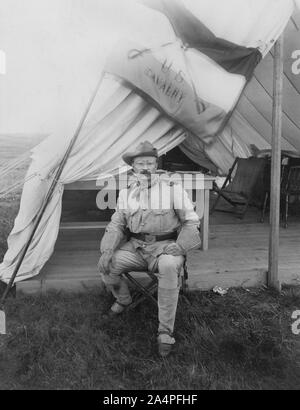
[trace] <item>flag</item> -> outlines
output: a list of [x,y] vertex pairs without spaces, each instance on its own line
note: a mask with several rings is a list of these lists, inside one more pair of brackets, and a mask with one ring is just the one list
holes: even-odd
[[172,26],[174,33],[174,39],[161,38],[161,44],[157,47],[151,47],[138,41],[124,39],[115,47],[109,58],[105,67],[106,71],[120,78],[144,98],[172,119],[191,132],[201,138],[204,142],[208,142],[223,130],[245,86],[252,76],[255,68],[263,56],[258,48],[246,47],[239,45],[218,37],[210,30],[179,0],[168,1],[164,0],[148,1],[143,1],[146,10],[152,9],[167,17],[166,22]]

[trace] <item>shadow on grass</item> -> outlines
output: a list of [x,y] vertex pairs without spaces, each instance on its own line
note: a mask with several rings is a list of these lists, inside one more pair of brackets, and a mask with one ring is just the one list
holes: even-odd
[[0,388],[11,389],[195,389],[294,389],[300,386],[299,354],[299,337],[291,333],[291,313],[300,307],[300,288],[287,289],[280,295],[259,289],[249,291],[232,289],[226,296],[222,297],[211,292],[194,293],[180,299],[176,322],[176,346],[173,354],[165,360],[157,357],[156,346],[157,314],[155,307],[145,304],[111,321],[104,320],[102,314],[110,305],[111,299],[108,295],[95,291],[77,295],[70,295],[63,293],[52,293],[35,297],[24,296],[8,300],[7,315],[9,335],[0,352]]

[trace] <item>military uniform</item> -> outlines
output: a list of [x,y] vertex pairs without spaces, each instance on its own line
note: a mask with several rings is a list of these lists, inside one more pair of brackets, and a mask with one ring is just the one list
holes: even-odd
[[[122,305],[127,305],[131,303],[131,296],[125,279],[121,277],[122,272],[149,270],[153,272],[158,270],[158,292],[159,324],[158,333],[166,335],[165,342],[171,344],[175,342],[173,334],[179,289],[179,277],[184,260],[184,254],[189,250],[200,246],[199,225],[199,218],[186,192],[180,183],[174,183],[168,174],[154,174],[150,188],[137,177],[130,181],[128,188],[120,191],[117,207],[107,228],[101,243],[101,253],[114,251],[108,275],[101,273],[104,283],[110,288],[118,303]],[[180,248],[183,255],[175,256],[163,253],[166,246],[175,241]],[[127,228],[131,233],[131,237],[128,242],[126,234]]]

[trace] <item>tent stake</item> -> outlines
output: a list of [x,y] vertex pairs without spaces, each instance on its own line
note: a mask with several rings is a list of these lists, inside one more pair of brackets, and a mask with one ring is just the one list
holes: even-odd
[[[89,101],[86,109],[83,114],[78,126],[65,154],[58,168],[54,178],[48,191],[42,206],[39,212],[36,217],[35,223],[33,229],[25,247],[22,252],[15,268],[8,284],[1,298],[0,303],[0,309],[3,309],[5,301],[10,290],[14,283],[15,278],[18,272],[26,254],[45,211],[55,188],[72,149],[75,143],[82,128],[84,122],[88,114],[97,94],[103,79],[105,73],[102,71],[100,79],[97,84],[96,88],[93,93]],[[4,311],[0,311],[0,315],[1,323],[5,320],[5,316]],[[6,325],[2,326],[2,331],[0,325],[0,330],[2,334],[7,333],[3,329]]]
[[274,64],[273,87],[273,107],[272,130],[272,149],[271,172],[271,183],[270,206],[270,227],[269,250],[268,286],[272,287],[279,291],[281,290],[281,282],[280,282],[278,265],[279,261],[279,234],[280,212],[280,185],[281,163],[281,147],[282,125],[282,104],[283,82],[283,35],[277,40],[274,49]]

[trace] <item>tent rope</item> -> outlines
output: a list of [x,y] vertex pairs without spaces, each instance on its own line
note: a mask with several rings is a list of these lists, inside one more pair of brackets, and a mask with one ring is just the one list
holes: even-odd
[[5,197],[10,193],[15,191],[21,187],[27,182],[38,175],[38,173],[34,173],[28,176],[28,177],[17,180],[17,182],[16,182],[5,189],[4,188],[1,192],[0,190],[0,199],[4,198]]
[[18,168],[23,165],[29,158],[30,152],[29,152],[22,155],[11,161],[9,161],[2,166],[0,168],[0,178],[2,178],[8,174],[10,172]]

